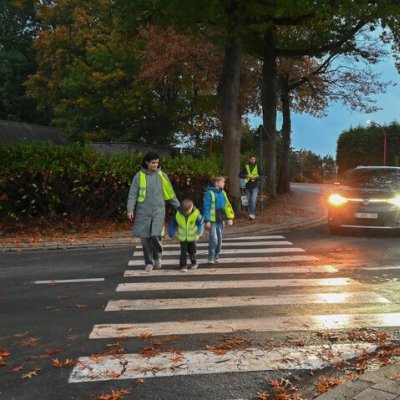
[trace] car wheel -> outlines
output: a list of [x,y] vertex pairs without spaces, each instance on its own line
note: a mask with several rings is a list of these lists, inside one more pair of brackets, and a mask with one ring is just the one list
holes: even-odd
[[340,227],[336,226],[337,225],[328,224],[328,229],[330,234],[332,235],[336,235],[340,233]]

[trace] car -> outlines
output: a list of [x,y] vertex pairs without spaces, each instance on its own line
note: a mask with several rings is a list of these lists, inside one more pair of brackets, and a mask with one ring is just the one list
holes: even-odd
[[331,234],[335,234],[344,229],[369,229],[392,230],[400,231],[400,167],[384,166],[360,166],[345,172],[343,181],[337,184],[334,191],[328,196],[328,228]]

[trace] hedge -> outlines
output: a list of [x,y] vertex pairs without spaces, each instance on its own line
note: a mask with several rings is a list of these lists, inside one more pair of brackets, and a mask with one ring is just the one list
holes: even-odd
[[[106,156],[100,155],[89,145],[72,144],[67,146],[61,146],[49,143],[29,142],[31,143],[20,143],[10,146],[0,145],[0,169],[2,173],[0,177],[0,217],[10,217],[16,219],[31,217],[61,216],[75,218],[90,217],[107,219],[125,216],[127,195],[133,177],[140,167],[142,155],[137,153]],[[195,158],[188,156],[184,157],[161,159],[162,168],[169,176],[179,199],[190,196],[200,208],[205,187],[209,184],[211,175],[222,173],[221,160],[217,158]]]

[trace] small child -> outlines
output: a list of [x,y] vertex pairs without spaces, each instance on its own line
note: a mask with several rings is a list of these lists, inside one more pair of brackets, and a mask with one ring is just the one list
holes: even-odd
[[223,190],[225,185],[225,178],[220,175],[213,177],[212,181],[204,195],[203,206],[204,219],[206,224],[206,228],[210,230],[208,252],[208,264],[214,264],[219,262],[219,256],[222,246],[222,238],[224,227],[224,222],[226,219],[228,226],[233,224],[234,213],[230,202],[225,191]]
[[199,267],[196,258],[196,244],[198,239],[204,231],[204,220],[198,209],[194,206],[193,201],[189,199],[184,199],[177,211],[175,217],[171,218],[168,229],[168,233],[171,238],[175,236],[176,229],[178,232],[178,238],[180,242],[181,249],[180,260],[180,269],[183,273],[187,272],[187,255],[188,253],[191,261],[190,269],[195,269]]

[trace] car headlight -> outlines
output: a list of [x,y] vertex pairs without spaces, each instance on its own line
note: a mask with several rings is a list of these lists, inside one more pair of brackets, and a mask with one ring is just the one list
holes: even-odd
[[337,207],[344,205],[346,202],[347,204],[347,199],[339,194],[335,193],[334,193],[329,196],[328,201],[330,205]]
[[400,207],[400,195],[398,195],[393,198],[388,200],[388,202],[392,204]]

